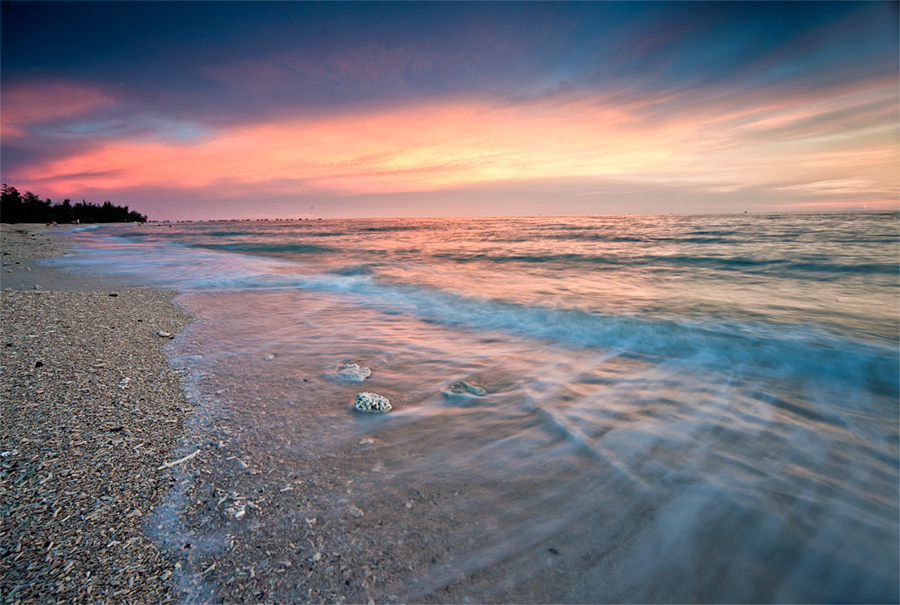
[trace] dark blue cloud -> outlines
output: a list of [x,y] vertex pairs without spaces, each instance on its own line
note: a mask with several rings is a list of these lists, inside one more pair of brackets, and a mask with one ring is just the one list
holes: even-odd
[[[440,3],[70,2],[4,2],[2,6],[2,71],[5,84],[36,78],[69,78],[114,83],[138,92],[167,91],[196,96],[186,102],[215,104],[217,98],[231,93],[208,72],[242,61],[339,57],[351,50],[394,49],[401,47],[432,60],[417,64],[412,58],[396,95],[458,93],[528,95],[566,85],[593,88],[624,80],[637,80],[656,87],[697,86],[749,77],[790,78],[815,73],[826,59],[869,72],[896,68],[897,3],[880,3]],[[305,90],[297,84],[296,103],[353,102],[372,94],[381,96],[376,75],[368,80],[363,75],[332,90]]]
[[33,136],[50,136],[55,129],[67,140],[120,136],[125,130],[188,137],[201,135],[205,126],[266,119],[278,114],[327,112],[353,105],[386,105],[429,97],[464,96],[523,102],[550,95],[600,94],[627,102],[644,99],[646,119],[669,119],[680,111],[693,111],[711,99],[767,94],[773,98],[802,89],[846,88],[873,78],[898,77],[898,3],[825,2],[569,3],[56,2],[2,2],[0,73],[3,86],[58,80],[92,86],[118,100],[115,108],[104,108],[85,125],[78,116],[31,129]]

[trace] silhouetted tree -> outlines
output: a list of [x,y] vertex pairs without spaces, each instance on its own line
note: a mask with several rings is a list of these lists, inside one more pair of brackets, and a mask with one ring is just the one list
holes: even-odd
[[70,201],[67,197],[61,204],[54,206],[55,220],[59,223],[70,223],[75,220],[72,206]]
[[29,222],[50,222],[52,219],[50,210],[51,200],[42,201],[37,195],[27,191],[23,197],[23,208],[25,219]]
[[129,211],[128,206],[122,207],[113,205],[108,199],[102,206],[83,201],[73,206],[68,198],[61,204],[54,205],[50,199],[42,200],[35,194],[27,191],[23,196],[16,188],[2,184],[2,204],[0,204],[0,220],[9,223],[34,222],[47,222],[70,223],[77,220],[83,223],[112,222],[146,222],[147,217],[135,211]]
[[4,183],[0,192],[0,219],[10,223],[22,222],[23,211],[22,196],[15,187],[8,186]]

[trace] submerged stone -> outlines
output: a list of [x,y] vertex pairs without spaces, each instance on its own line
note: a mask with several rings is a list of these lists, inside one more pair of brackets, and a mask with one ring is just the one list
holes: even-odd
[[482,396],[486,394],[485,390],[483,388],[461,381],[452,384],[449,390],[451,394],[468,394],[478,396]]
[[371,375],[371,370],[365,367],[361,367],[357,364],[345,364],[342,369],[338,371],[338,377],[350,381],[361,382]]
[[364,392],[358,394],[354,403],[354,408],[359,411],[373,413],[386,413],[390,411],[392,407],[388,399],[375,393]]

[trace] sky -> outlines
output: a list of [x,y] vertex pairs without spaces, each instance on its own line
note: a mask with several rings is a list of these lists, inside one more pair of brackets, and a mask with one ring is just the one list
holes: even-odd
[[127,205],[157,220],[256,218],[544,215],[686,212],[744,212],[898,209],[900,152],[900,39],[898,2],[656,2],[366,3],[344,2],[4,2],[0,3],[0,176],[3,182],[57,202],[65,198]]

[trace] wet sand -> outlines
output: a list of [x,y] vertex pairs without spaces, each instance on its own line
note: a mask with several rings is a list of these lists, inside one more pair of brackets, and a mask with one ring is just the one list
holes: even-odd
[[[234,431],[241,422],[217,426],[214,415],[267,415],[277,423],[277,403],[219,392],[214,403],[185,395],[184,371],[169,366],[164,348],[179,333],[191,319],[171,304],[176,292],[116,285],[99,278],[59,273],[35,262],[66,253],[65,243],[42,225],[2,225],[2,409],[0,498],[4,512],[0,575],[4,603],[137,601],[144,602],[444,602],[553,600],[553,593],[533,592],[540,579],[515,589],[495,586],[490,571],[471,569],[464,576],[452,561],[457,548],[490,536],[477,535],[483,519],[454,516],[458,503],[483,487],[426,478],[383,489],[377,477],[393,469],[380,468],[378,440],[354,439],[339,447],[295,449],[271,442],[263,430]],[[334,385],[311,374],[308,380],[297,377],[292,404],[308,407],[309,431],[291,438],[315,440],[316,431],[328,432],[328,414],[319,414],[322,402],[334,398]],[[557,574],[558,552],[536,543],[533,551]]]
[[[64,241],[42,225],[2,225],[2,405],[0,502],[4,511],[0,574],[3,603],[72,602],[312,602],[497,601],[499,592],[488,577],[461,577],[454,564],[447,573],[431,573],[452,560],[460,539],[470,543],[481,520],[454,517],[455,504],[479,487],[430,480],[405,482],[406,489],[380,490],[377,477],[392,470],[378,467],[379,441],[353,439],[340,447],[294,449],[270,442],[263,430],[235,431],[240,422],[217,426],[210,415],[267,415],[277,423],[277,403],[221,393],[213,403],[185,395],[184,372],[169,365],[164,347],[184,329],[191,319],[171,304],[176,292],[116,285],[96,277],[60,273],[35,262],[68,251]],[[322,402],[333,398],[334,385],[311,374],[293,387],[294,405],[309,407],[308,439],[329,428]],[[551,595],[517,594],[517,599],[547,601]],[[551,569],[557,556],[536,545]]]

